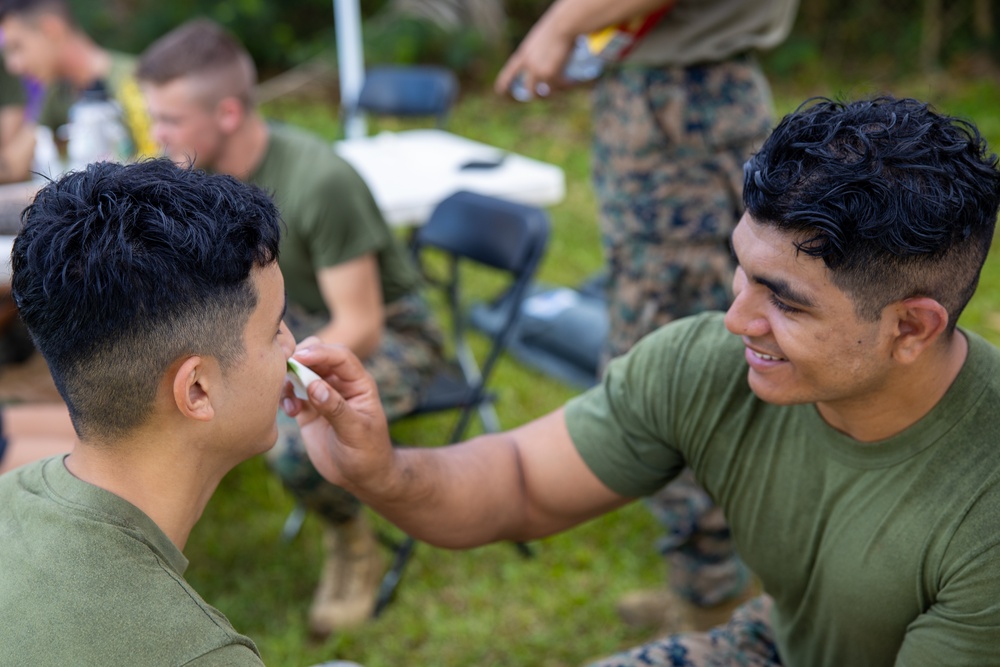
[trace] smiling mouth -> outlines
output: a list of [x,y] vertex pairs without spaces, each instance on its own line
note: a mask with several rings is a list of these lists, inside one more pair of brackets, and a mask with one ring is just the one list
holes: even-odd
[[753,355],[758,358],[765,361],[788,361],[785,358],[777,356],[770,355],[758,352],[750,348],[748,348]]

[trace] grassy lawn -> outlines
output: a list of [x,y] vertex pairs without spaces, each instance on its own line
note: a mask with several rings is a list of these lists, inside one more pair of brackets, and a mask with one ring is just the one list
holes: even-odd
[[[381,618],[358,631],[338,635],[321,644],[310,642],[304,620],[320,564],[319,525],[311,519],[293,544],[282,544],[278,534],[292,502],[259,458],[239,466],[224,481],[188,542],[189,579],[208,601],[223,611],[238,629],[256,640],[266,663],[281,666],[309,665],[336,658],[353,660],[369,667],[501,665],[574,666],[647,639],[625,628],[615,619],[614,601],[627,590],[660,585],[665,571],[653,548],[659,530],[641,504],[635,504],[556,537],[534,543],[536,557],[523,560],[511,545],[500,544],[460,553],[419,545],[396,599]],[[551,208],[553,236],[540,278],[551,283],[575,285],[602,266],[594,200],[589,184],[589,122],[586,92],[576,91],[545,103],[521,105],[486,93],[465,93],[448,126],[453,132],[563,166],[568,187],[565,201]],[[881,90],[928,99],[945,112],[975,119],[995,147],[1000,145],[1000,89],[994,81],[889,82],[859,79],[839,84],[774,82],[777,111],[786,113],[811,94],[854,97]],[[493,377],[500,396],[498,410],[504,427],[515,426],[559,406],[577,391],[506,360]],[[978,293],[962,322],[1000,344],[1000,269],[996,257],[990,257]],[[338,132],[336,110],[328,105],[288,101],[269,105],[267,114],[306,126],[332,139]],[[402,442],[431,445],[443,442],[450,420],[428,419],[396,428],[393,435]],[[834,80],[829,72],[817,80]],[[394,530],[373,516],[382,528]]]

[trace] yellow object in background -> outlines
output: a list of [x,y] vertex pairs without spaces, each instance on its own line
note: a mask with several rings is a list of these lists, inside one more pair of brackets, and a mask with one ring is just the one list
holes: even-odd
[[589,51],[594,55],[606,61],[611,62],[619,60],[624,57],[657,22],[673,7],[674,3],[670,2],[662,7],[649,13],[615,25],[610,26],[586,35],[586,40]]

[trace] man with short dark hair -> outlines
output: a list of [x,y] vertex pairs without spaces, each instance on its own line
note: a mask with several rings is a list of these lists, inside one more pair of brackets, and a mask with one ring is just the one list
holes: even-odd
[[272,447],[277,436],[275,418],[294,341],[284,323],[284,284],[277,262],[280,233],[278,212],[265,192],[226,176],[181,169],[165,159],[132,164],[96,163],[44,186],[29,207],[12,252],[13,292],[23,319],[50,368],[80,440],[70,454],[34,462],[0,477],[0,503],[8,517],[0,525],[0,665],[72,664],[260,665],[254,642],[240,634],[183,579],[187,561],[182,552],[191,531],[222,477],[239,463]]
[[[116,103],[120,109],[120,120],[128,136],[118,150],[120,158],[155,155],[157,151],[150,133],[150,124],[140,91],[134,77],[135,57],[102,48],[87,35],[77,22],[66,0],[0,0],[0,29],[3,35],[3,55],[6,68],[14,75],[31,77],[47,87],[45,98],[37,122],[54,130],[69,121],[69,108],[86,93],[104,97]],[[32,152],[28,151],[19,157],[19,163],[8,166],[15,173],[27,173],[31,165]]]
[[993,237],[1000,200],[999,164],[973,125],[936,113],[920,102],[886,97],[849,103],[816,100],[784,118],[745,169],[744,198],[747,210],[731,237],[738,265],[730,310],[687,318],[660,328],[610,365],[602,383],[561,409],[517,429],[445,448],[393,449],[370,382],[350,354],[305,340],[295,356],[326,378],[309,386],[310,401],[288,400],[285,410],[297,416],[318,469],[419,539],[456,549],[503,539],[531,539],[559,532],[656,490],[688,465],[729,519],[740,553],[768,593],[737,610],[728,624],[707,632],[672,636],[599,663],[603,666],[750,665],[978,666],[995,663],[1000,615],[1000,350],[955,323],[975,289]]
[[[141,56],[138,73],[154,124],[154,136],[172,159],[238,177],[272,192],[286,226],[280,260],[290,304],[286,321],[297,339],[313,334],[326,342],[345,344],[363,360],[377,382],[385,411],[391,418],[406,414],[416,405],[423,387],[442,362],[442,339],[420,290],[420,278],[411,259],[388,227],[366,184],[350,165],[336,155],[330,143],[294,127],[265,121],[253,102],[256,71],[250,55],[235,37],[210,20],[195,20],[184,24],[154,42]],[[321,478],[310,463],[294,420],[279,416],[280,437],[268,460],[288,489],[324,521],[325,562],[309,613],[310,631],[317,636],[360,625],[372,617],[382,566],[381,550],[355,498]]]

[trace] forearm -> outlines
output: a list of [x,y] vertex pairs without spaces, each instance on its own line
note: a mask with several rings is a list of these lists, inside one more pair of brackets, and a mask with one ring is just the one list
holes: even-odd
[[566,431],[563,412],[559,410],[507,433],[484,435],[462,444],[436,448],[396,449],[391,472],[367,489],[351,489],[364,501],[410,534],[430,543],[449,548],[467,548],[501,540],[529,540],[557,533],[624,504],[629,500],[612,492],[595,477],[580,457]]
[[333,320],[313,334],[325,343],[345,345],[361,359],[365,359],[375,352],[381,343],[382,323],[382,317],[356,317],[344,316]]
[[507,434],[482,436],[466,443],[440,448],[396,448],[394,473],[384,491],[371,494],[365,489],[352,489],[359,498],[410,535],[437,546],[449,548],[469,548],[504,539],[526,539],[531,536],[523,497],[516,492],[524,487],[516,447]]

